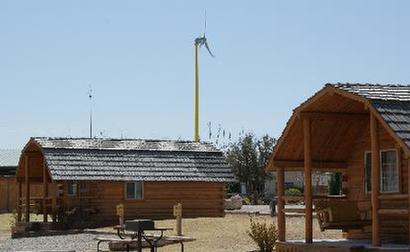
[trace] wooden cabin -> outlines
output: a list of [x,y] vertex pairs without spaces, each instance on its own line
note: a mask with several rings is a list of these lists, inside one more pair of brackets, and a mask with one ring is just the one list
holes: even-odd
[[[224,215],[224,183],[233,180],[233,175],[221,151],[206,143],[197,143],[186,141],[124,139],[71,138],[31,138],[23,150],[16,175],[18,192],[17,216],[19,221],[30,222],[30,211],[43,215],[44,222],[48,222],[49,214],[54,222],[63,222],[69,220],[98,226],[118,221],[116,214],[116,205],[124,204],[125,219],[146,218],[158,219],[173,218],[173,206],[178,203],[182,204],[184,217],[215,217]],[[34,185],[41,185],[42,193],[40,197],[32,197],[31,191]]]
[[[2,149],[0,152],[0,207],[0,212],[11,212],[15,210],[17,199],[17,185],[15,176],[18,165],[21,150]],[[33,196],[37,196],[41,195],[42,190],[40,186],[33,186],[31,191]]]
[[[374,246],[380,246],[384,243],[408,243],[410,239],[410,182],[410,86],[358,84],[329,84],[295,109],[270,159],[267,169],[277,173],[278,219],[279,242],[277,251],[309,251],[310,244],[314,244],[312,231],[313,211],[317,211],[317,218],[322,229],[339,229],[348,240],[368,240]],[[304,171],[304,194],[301,198],[305,205],[305,244],[298,246],[290,241],[286,242],[286,225],[284,204],[287,198],[284,194],[284,174],[288,171]],[[318,197],[312,193],[312,171],[335,172],[342,173],[342,194],[337,197]],[[330,247],[322,251],[331,251]]]
[[15,208],[16,202],[16,189],[15,174],[17,167],[20,154],[20,150],[10,150],[2,149],[0,152],[0,195],[3,195],[5,197],[0,197],[0,211],[2,212],[4,211],[8,212]]

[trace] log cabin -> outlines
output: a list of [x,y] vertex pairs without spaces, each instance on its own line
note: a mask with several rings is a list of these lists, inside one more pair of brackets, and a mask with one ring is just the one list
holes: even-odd
[[[348,241],[360,241],[375,248],[392,243],[405,244],[410,242],[410,134],[410,85],[401,85],[339,84],[328,84],[294,110],[274,150],[267,166],[267,170],[276,172],[277,177],[278,217],[278,240],[277,251],[330,251],[334,248],[338,251],[354,251],[351,247],[341,246],[347,250],[341,250],[334,242],[327,247],[319,247],[319,242],[313,240],[313,212],[315,211],[321,229],[339,229]],[[304,242],[286,241],[286,232],[285,203],[288,197],[284,195],[284,179],[286,171],[304,171],[304,194],[300,199],[304,201],[305,237]],[[312,193],[312,171],[337,172],[342,174],[342,193],[337,197],[318,197]]]
[[[18,192],[17,217],[19,223],[29,223],[31,212],[43,215],[43,222],[48,222],[50,217],[53,223],[68,222],[74,226],[88,226],[86,225],[99,226],[119,221],[115,211],[118,204],[123,204],[125,219],[143,218],[160,219],[173,217],[173,204],[182,203],[184,217],[215,217],[224,215],[224,183],[234,180],[231,170],[224,157],[223,153],[210,144],[185,141],[126,139],[70,138],[53,138],[37,137],[30,139],[22,151],[16,175]],[[31,190],[35,184],[41,185],[42,193],[39,197],[32,197]]]
[[0,195],[3,195],[3,197],[0,197],[0,212],[9,212],[15,208],[16,202],[16,188],[15,175],[17,167],[20,154],[20,150],[1,149],[0,152]]

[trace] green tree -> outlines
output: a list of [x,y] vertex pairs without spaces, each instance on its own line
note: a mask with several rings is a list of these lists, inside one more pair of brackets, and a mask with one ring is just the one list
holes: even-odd
[[246,184],[247,192],[252,195],[253,202],[255,204],[264,191],[265,180],[271,176],[265,170],[266,165],[273,150],[276,140],[270,136],[266,135],[258,139],[252,134],[248,133],[237,142],[230,145],[227,149],[226,154],[228,162],[232,167],[234,174],[239,181]]

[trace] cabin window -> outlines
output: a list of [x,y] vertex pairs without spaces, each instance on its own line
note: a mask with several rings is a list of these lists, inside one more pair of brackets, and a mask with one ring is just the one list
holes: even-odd
[[[399,174],[398,159],[398,155],[396,150],[380,150],[380,192],[399,192]],[[366,192],[371,193],[371,152],[365,152],[365,186]]]
[[77,194],[77,183],[72,181],[70,181],[69,183],[68,181],[67,188],[67,195],[70,196],[76,196]]
[[143,197],[143,182],[127,182],[126,185],[126,198],[129,199],[142,199]]

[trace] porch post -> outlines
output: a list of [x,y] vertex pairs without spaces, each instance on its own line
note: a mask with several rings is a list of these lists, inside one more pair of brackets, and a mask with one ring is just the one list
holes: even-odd
[[313,220],[312,211],[312,195],[311,160],[311,122],[309,117],[303,117],[303,124],[304,146],[304,190],[305,212],[305,243],[312,243],[313,239],[313,233],[312,218]]
[[29,222],[30,220],[30,190],[29,171],[29,157],[27,154],[25,157],[25,207],[26,205],[25,212],[25,222]]
[[379,149],[378,134],[377,136],[378,130],[378,123],[374,115],[370,112],[370,125],[371,147],[371,193],[372,215],[372,244],[375,246],[381,246],[380,233],[380,226],[378,210],[379,210],[379,202],[378,198],[380,189],[380,176]]
[[408,182],[408,213],[409,222],[408,225],[408,239],[409,239],[408,243],[410,244],[410,157],[408,154],[407,159],[407,166]]
[[52,193],[51,191],[52,203],[52,219],[53,223],[55,223],[57,219],[57,211],[57,184],[56,182],[52,182],[52,188],[51,186]]
[[48,192],[48,186],[47,169],[45,163],[45,161],[43,161],[43,222],[48,222],[47,204]]
[[17,221],[20,222],[21,222],[22,218],[22,185],[21,181],[18,181],[17,192],[17,207],[16,205],[17,212]]
[[278,234],[279,241],[286,241],[286,222],[284,208],[285,203],[284,200],[284,186],[285,182],[284,175],[284,168],[282,167],[277,167],[277,194],[278,198],[277,207],[278,224],[278,228],[279,236]]

